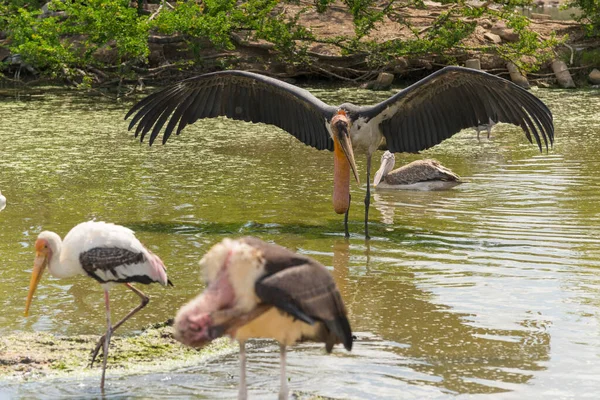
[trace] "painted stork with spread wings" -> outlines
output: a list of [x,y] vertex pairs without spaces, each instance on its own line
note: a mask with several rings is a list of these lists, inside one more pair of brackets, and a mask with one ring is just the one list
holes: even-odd
[[502,78],[477,70],[453,66],[441,69],[378,104],[370,106],[358,106],[348,103],[337,106],[328,105],[305,90],[276,79],[254,73],[234,70],[211,73],[187,79],[148,96],[136,104],[125,117],[133,116],[129,129],[138,124],[134,134],[142,141],[148,133],[150,146],[165,126],[162,140],[163,145],[174,131],[178,134],[188,125],[200,119],[222,116],[238,120],[271,124],[283,129],[304,143],[320,150],[334,151],[334,208],[337,213],[345,214],[345,235],[349,236],[347,221],[350,202],[350,169],[358,183],[358,174],[354,159],[354,152],[367,153],[367,188],[365,200],[365,235],[368,239],[368,216],[370,200],[370,175],[372,155],[383,143],[391,153],[402,152],[416,153],[436,145],[463,129],[480,125],[480,121],[492,120],[521,126],[531,144],[534,137],[539,148],[553,143],[554,133],[552,114],[543,102],[524,89]]
[[[28,316],[30,305],[39,282],[46,268],[53,277],[65,278],[81,274],[87,275],[103,285],[106,311],[107,332],[99,341],[92,354],[91,367],[102,345],[104,354],[101,383],[101,389],[104,390],[105,375],[110,338],[112,333],[127,320],[149,303],[149,297],[130,284],[134,282],[148,284],[156,282],[164,286],[172,284],[167,277],[166,269],[161,259],[142,245],[131,230],[122,226],[101,222],[90,221],[79,224],[71,229],[62,241],[58,234],[46,230],[39,234],[35,244],[36,253],[24,315]],[[115,325],[111,325],[108,288],[115,283],[123,283],[141,298],[141,304],[132,310]]]
[[309,257],[295,253],[285,248],[251,237],[236,240],[226,239],[211,248],[201,260],[200,264],[204,278],[208,285],[202,293],[179,310],[174,322],[174,334],[176,339],[189,346],[200,347],[223,335],[229,335],[240,343],[240,382],[238,399],[247,399],[245,363],[246,362],[245,343],[250,338],[273,338],[280,343],[281,379],[279,399],[288,399],[288,388],[285,370],[286,362],[286,347],[300,341],[310,340],[325,343],[326,351],[330,353],[335,344],[342,343],[347,350],[351,350],[353,339],[344,304],[332,276],[324,266]]

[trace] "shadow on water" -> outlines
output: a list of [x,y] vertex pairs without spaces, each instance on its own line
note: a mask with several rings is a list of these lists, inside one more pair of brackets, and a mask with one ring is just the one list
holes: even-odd
[[[314,225],[302,224],[270,223],[261,223],[249,221],[242,223],[218,223],[210,222],[181,224],[170,222],[122,222],[120,223],[137,232],[146,232],[166,234],[171,233],[185,235],[206,235],[219,237],[233,235],[254,236],[261,237],[266,235],[270,237],[281,235],[298,236],[309,239],[344,237],[343,228],[343,222],[332,220],[325,224]],[[384,224],[369,221],[369,230],[372,241],[384,240],[398,243],[416,235],[418,231],[413,229],[405,228],[397,228],[392,231]],[[349,222],[350,240],[357,240],[364,239],[364,224],[359,221]]]

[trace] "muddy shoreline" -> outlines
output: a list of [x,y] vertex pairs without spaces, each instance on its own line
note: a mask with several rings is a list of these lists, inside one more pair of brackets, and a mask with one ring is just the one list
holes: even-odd
[[[101,335],[59,336],[44,332],[35,333],[21,333],[0,338],[0,380],[22,382],[36,379],[60,377],[67,375],[85,375],[100,374],[102,361],[102,351],[93,366],[89,368],[90,354]],[[199,350],[185,347],[173,338],[172,327],[166,323],[146,328],[137,335],[120,336],[117,332],[111,340],[107,369],[125,374],[157,370],[165,370],[172,366],[194,365],[237,350],[238,345],[225,337]]]

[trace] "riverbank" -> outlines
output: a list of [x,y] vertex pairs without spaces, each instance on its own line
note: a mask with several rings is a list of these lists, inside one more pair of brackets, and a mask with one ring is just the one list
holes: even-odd
[[[0,382],[11,384],[66,378],[83,379],[100,376],[102,361],[102,350],[93,367],[89,367],[90,354],[100,335],[57,336],[49,333],[38,333],[21,333],[0,338]],[[111,375],[133,375],[162,373],[177,369],[205,364],[215,359],[238,351],[237,343],[227,338],[219,339],[199,350],[183,346],[173,338],[172,327],[167,323],[149,327],[137,335],[123,336],[116,335],[111,339],[109,357],[107,365],[109,380]],[[329,398],[295,390],[292,395],[296,400],[325,400]],[[232,377],[232,382],[237,382],[237,378]]]
[[[326,79],[341,82],[345,81],[354,83],[372,81],[382,72],[392,73],[397,80],[414,81],[445,65],[464,65],[467,59],[479,59],[482,69],[498,75],[508,76],[507,63],[509,59],[519,65],[534,65],[539,53],[533,52],[528,55],[517,45],[522,36],[494,14],[484,13],[482,17],[466,17],[457,14],[450,17],[458,23],[475,25],[472,33],[444,51],[432,51],[396,56],[388,51],[379,56],[370,51],[354,51],[343,44],[356,35],[356,27],[351,11],[341,3],[330,4],[325,12],[320,12],[310,3],[304,1],[297,4],[282,3],[276,11],[290,21],[296,21],[313,36],[305,42],[296,41],[297,49],[284,57],[272,42],[253,39],[253,31],[232,30],[229,36],[233,48],[216,47],[207,39],[199,39],[184,35],[159,35],[155,32],[148,37],[149,54],[145,63],[120,58],[117,47],[110,43],[94,51],[93,57],[99,65],[75,68],[49,78],[18,62],[5,70],[5,82],[33,85],[59,81],[71,86],[102,88],[118,88],[118,93],[129,93],[147,84],[163,85],[202,73],[226,69],[239,69],[258,72],[284,79]],[[554,53],[539,66],[535,66],[529,77],[544,86],[556,84],[551,64],[556,59],[564,60],[579,86],[586,85],[589,72],[594,68],[600,68],[600,38],[586,38],[582,25],[574,21],[550,19],[549,15],[529,10],[530,22],[528,30],[537,33],[539,42],[556,39],[556,44],[550,51]],[[360,41],[377,43],[379,49],[395,47],[415,39],[424,40],[428,34],[436,32],[441,16],[451,15],[456,5],[425,2],[426,8],[399,7],[395,12],[384,15]],[[500,12],[500,6],[487,2],[471,1],[469,7]],[[153,16],[160,15],[162,5],[147,3],[145,12]],[[70,36],[73,47],[83,47],[87,37]],[[6,42],[0,41],[0,59],[10,56]]]

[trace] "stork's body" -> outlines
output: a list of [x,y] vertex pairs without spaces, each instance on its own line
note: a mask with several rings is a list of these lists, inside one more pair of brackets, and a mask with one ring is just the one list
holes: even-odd
[[6,197],[2,195],[1,191],[0,194],[0,211],[2,211],[6,206]]
[[[304,143],[317,149],[334,151],[334,210],[345,215],[345,234],[349,236],[347,221],[350,202],[349,188],[342,190],[342,186],[349,186],[349,168],[359,181],[352,151],[367,154],[367,188],[365,200],[365,235],[368,239],[368,215],[370,200],[370,172],[372,155],[383,143],[390,152],[418,152],[434,146],[463,129],[476,126],[490,119],[520,126],[530,142],[535,139],[540,150],[553,142],[554,133],[552,115],[548,108],[532,94],[509,81],[481,71],[458,67],[445,67],[374,106],[358,106],[348,103],[337,106],[328,105],[305,90],[270,77],[243,71],[224,71],[211,73],[188,79],[149,96],[137,103],[125,116],[134,115],[128,129],[137,125],[135,134],[142,140],[149,133],[151,145],[164,127],[163,144],[175,130],[178,135],[184,127],[200,119],[224,116],[238,120],[271,124],[283,129]],[[341,202],[341,195],[349,197]]]
[[280,399],[287,399],[288,393],[285,366],[286,347],[302,340],[324,342],[329,353],[336,343],[342,343],[347,350],[351,350],[353,338],[343,302],[332,277],[326,268],[311,258],[294,253],[282,247],[264,242],[255,238],[249,237],[237,240],[226,239],[212,248],[200,261],[204,277],[208,285],[204,292],[180,309],[174,321],[175,338],[188,346],[199,347],[222,335],[228,335],[240,342],[240,382],[239,399],[246,399],[245,352],[245,342],[251,338],[269,338],[279,341],[281,353],[281,380]]
[[489,120],[487,124],[482,124],[475,126],[475,129],[477,133],[477,139],[480,140],[480,132],[485,130],[486,132],[487,130],[487,139],[491,138],[490,137],[491,132],[492,128],[497,124],[490,117]]
[[429,159],[417,160],[393,170],[395,162],[395,156],[387,150],[382,156],[380,169],[376,172],[373,183],[378,189],[409,190],[418,190],[427,191],[448,189],[461,183],[460,177],[450,170],[442,165],[437,160]]
[[[122,226],[101,222],[90,221],[79,224],[70,230],[62,242],[58,234],[48,231],[41,232],[35,243],[36,254],[25,311],[27,317],[34,293],[46,267],[51,275],[57,278],[66,278],[78,275],[87,275],[101,284],[104,290],[107,324],[107,333],[99,341],[92,354],[92,365],[101,346],[104,346],[104,356],[101,383],[101,388],[104,389],[105,371],[111,334],[129,318],[148,304],[149,298],[142,292],[129,284],[134,282],[146,284],[157,282],[164,286],[171,284],[166,275],[166,268],[160,259],[142,245],[131,230]],[[109,286],[116,283],[123,283],[140,297],[142,302],[115,325],[111,325],[109,302]]]

